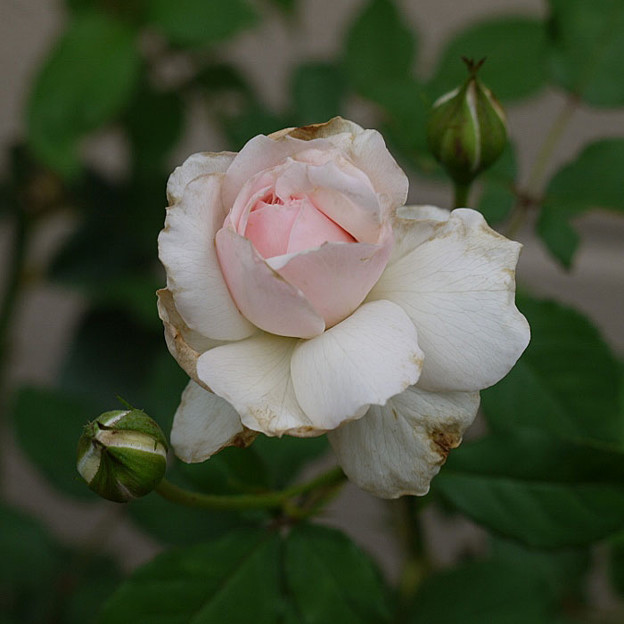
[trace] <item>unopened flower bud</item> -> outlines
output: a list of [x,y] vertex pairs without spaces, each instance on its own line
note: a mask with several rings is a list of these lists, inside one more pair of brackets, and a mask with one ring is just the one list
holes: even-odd
[[165,474],[167,447],[166,438],[158,425],[142,411],[134,409],[106,412],[86,426],[78,444],[77,469],[92,490],[104,498],[118,502],[126,502],[132,499],[146,495],[157,486]]
[[478,79],[477,73],[484,60],[477,63],[465,59],[470,75],[462,86],[440,97],[433,105],[427,127],[427,140],[430,151],[441,164],[456,184],[466,185],[471,183],[478,174],[492,165],[502,153],[507,141],[506,118],[502,107],[490,90]]

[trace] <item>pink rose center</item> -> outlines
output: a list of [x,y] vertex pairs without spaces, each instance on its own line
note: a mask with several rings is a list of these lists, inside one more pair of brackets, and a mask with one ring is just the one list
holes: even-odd
[[270,191],[253,205],[249,215],[244,235],[264,258],[299,252],[318,247],[327,242],[356,242],[356,239],[318,209],[307,195],[293,195],[283,200]]

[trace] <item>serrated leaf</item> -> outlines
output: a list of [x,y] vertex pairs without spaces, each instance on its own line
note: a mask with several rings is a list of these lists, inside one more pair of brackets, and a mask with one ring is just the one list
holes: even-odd
[[320,123],[340,114],[342,107],[342,100],[345,89],[344,78],[341,71],[334,65],[327,63],[307,63],[297,67],[292,80],[292,95],[294,110],[294,116],[293,125],[302,126],[313,123]]
[[225,3],[221,0],[177,0],[173,3],[169,0],[152,0],[148,6],[148,21],[160,31],[173,43],[177,45],[191,47],[216,43],[233,35],[243,29],[253,25],[256,20],[256,13],[246,0],[229,0]]
[[519,298],[519,307],[528,319],[532,332],[531,342],[520,360],[506,377],[493,387],[482,392],[482,406],[489,423],[497,430],[509,431],[520,426],[535,427],[569,439],[584,441],[597,441],[624,448],[624,422],[619,413],[618,403],[619,379],[617,362],[594,326],[579,313],[554,302]]
[[390,621],[390,614],[385,587],[372,561],[343,534],[335,530],[313,525],[299,525],[288,536],[285,549],[285,564],[286,580],[290,594],[303,621],[307,624],[325,624],[329,622],[339,622],[343,624],[379,624]]
[[404,19],[391,0],[370,0],[356,18],[347,35],[344,64],[348,78],[357,90],[365,96],[380,82],[390,82],[399,81],[409,76],[413,64],[416,44],[413,31],[406,27]]
[[30,459],[36,466],[44,478],[65,493],[83,498],[93,498],[92,494],[78,474],[76,468],[76,446],[84,426],[99,415],[90,410],[88,404],[62,391],[31,387],[22,387],[16,394],[13,411],[14,425],[20,446]]
[[216,622],[268,624],[277,624],[281,606],[279,567],[279,536],[262,530],[251,531],[234,531],[216,540],[160,555],[132,575],[108,601],[98,619],[99,624],[111,624],[121,622],[158,622],[162,624],[189,622],[196,624],[212,624]]
[[481,562],[465,564],[455,569],[438,573],[425,580],[415,598],[410,621],[416,624],[431,622],[438,624],[484,624],[546,624],[551,622],[550,616],[552,609],[546,593],[541,586],[538,578],[530,572],[499,561],[497,562]]
[[553,79],[561,86],[594,106],[614,107],[624,104],[624,65],[622,61],[624,54],[624,2],[620,0],[549,0],[550,10],[549,28],[550,42],[550,65]]
[[571,220],[590,209],[600,208],[624,213],[624,195],[622,188],[620,172],[624,166],[624,139],[616,138],[601,140],[591,144],[585,148],[576,160],[560,169],[548,185],[537,225],[537,231],[551,253],[566,267],[570,268],[579,240],[579,236],[570,224]]
[[477,61],[485,57],[486,61],[478,75],[499,100],[512,101],[533,95],[544,86],[546,75],[544,59],[545,47],[545,25],[539,20],[521,17],[504,17],[485,22],[480,22],[457,35],[445,48],[435,73],[428,86],[431,96],[437,98],[461,85],[467,78],[466,65],[460,60],[464,57]]
[[28,135],[29,143],[37,155],[46,165],[64,175],[71,176],[79,171],[77,143],[86,134],[98,128],[118,115],[129,100],[138,78],[140,61],[134,40],[134,32],[124,24],[99,13],[85,12],[75,17],[68,29],[57,42],[37,76],[27,106]]
[[620,531],[624,525],[624,456],[622,452],[557,439],[537,430],[519,429],[510,434],[491,436],[477,442],[464,445],[454,452],[434,484],[449,502],[476,522],[495,532],[536,548],[559,548],[586,545]]

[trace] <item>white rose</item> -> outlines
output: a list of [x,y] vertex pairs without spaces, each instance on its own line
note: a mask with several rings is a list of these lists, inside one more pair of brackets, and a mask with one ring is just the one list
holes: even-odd
[[380,134],[337,117],[327,123],[253,138],[239,153],[195,154],[172,174],[167,187],[170,205],[159,241],[160,257],[167,271],[167,289],[159,291],[159,308],[169,349],[192,379],[176,412],[171,440],[178,457],[189,462],[203,461],[227,445],[248,445],[260,431],[268,435],[316,436],[326,433],[347,476],[363,488],[381,497],[427,493],[429,483],[476,414],[479,390],[494,384],[508,372],[528,344],[530,327],[514,305],[514,272],[521,246],[492,231],[479,213],[465,208],[449,212],[433,207],[404,207],[408,181],[386,148]]

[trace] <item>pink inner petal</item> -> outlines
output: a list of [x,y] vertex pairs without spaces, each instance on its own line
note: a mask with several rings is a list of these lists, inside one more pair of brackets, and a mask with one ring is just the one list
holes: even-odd
[[291,231],[287,249],[287,253],[294,253],[316,248],[327,242],[356,242],[352,236],[324,214],[318,210],[308,198],[305,197],[298,201],[300,209]]
[[294,196],[281,199],[271,192],[266,194],[252,206],[248,217],[244,235],[264,258],[268,258],[316,248],[327,242],[356,242],[352,236],[320,211],[316,207],[307,196]]
[[245,237],[249,239],[260,254],[266,258],[287,253],[290,233],[300,211],[282,203],[270,204],[260,200],[253,208],[249,215],[245,232]]

